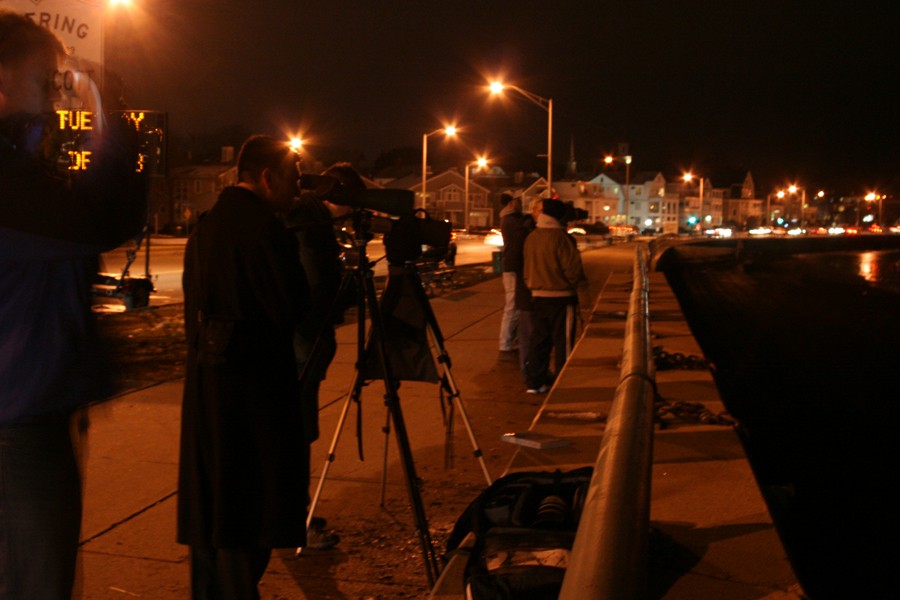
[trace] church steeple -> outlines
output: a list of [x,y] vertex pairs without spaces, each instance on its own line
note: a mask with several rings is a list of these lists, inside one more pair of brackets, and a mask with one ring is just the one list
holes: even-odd
[[574,138],[573,134],[570,140],[570,154],[567,169],[566,175],[568,179],[574,179],[577,175],[577,166],[575,157]]

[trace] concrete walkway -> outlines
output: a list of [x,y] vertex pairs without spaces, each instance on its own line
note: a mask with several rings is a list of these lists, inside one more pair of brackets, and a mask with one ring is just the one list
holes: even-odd
[[[452,372],[489,472],[495,478],[511,470],[570,468],[594,463],[618,377],[625,316],[631,285],[633,247],[621,245],[583,253],[596,301],[584,334],[553,390],[545,398],[526,395],[516,364],[496,351],[503,294],[499,278],[431,300],[452,361]],[[355,372],[356,326],[339,328],[339,351],[322,389],[320,412],[321,439],[313,446],[313,489],[318,482],[329,446],[337,436],[336,458],[325,481],[317,512],[343,537],[335,550],[295,556],[292,550],[276,551],[261,585],[262,598],[424,598],[430,595],[408,506],[408,492],[392,439],[383,433],[386,417],[380,381],[365,388],[360,412],[364,462],[357,457],[356,407],[340,431],[336,426]],[[656,434],[652,490],[651,597],[668,599],[739,598],[791,599],[801,596],[740,446],[730,427],[670,419]],[[174,543],[178,436],[181,380],[131,393],[93,407],[85,455],[85,512],[78,587],[83,599],[180,598],[189,597],[187,549]],[[436,385],[403,381],[399,392],[431,533],[438,551],[460,513],[486,484],[459,416],[449,443]],[[653,273],[650,301],[654,343],[670,353],[700,354],[663,276]],[[659,394],[667,401],[701,402],[714,413],[723,410],[707,370],[674,370],[657,372]],[[499,441],[502,433],[532,428],[568,439],[569,446],[547,450],[524,449]],[[456,597],[461,588],[449,586],[436,597]]]

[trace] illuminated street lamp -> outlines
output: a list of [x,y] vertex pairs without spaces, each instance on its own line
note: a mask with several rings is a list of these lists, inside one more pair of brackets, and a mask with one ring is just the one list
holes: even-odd
[[[108,37],[108,31],[115,31],[117,28],[113,19],[122,16],[122,10],[127,14],[132,8],[133,0],[106,0],[106,10],[103,11],[103,22],[101,27],[100,56],[100,76],[97,83],[103,87],[104,94],[109,93],[111,81],[110,80],[109,70],[106,63],[108,53],[107,48],[113,42]],[[120,32],[117,36],[121,39],[122,34]]]
[[443,133],[449,137],[455,136],[457,132],[457,127],[451,125],[440,129],[435,130],[429,133],[423,134],[422,141],[422,173],[421,196],[421,208],[426,210],[427,194],[426,190],[427,174],[427,143],[428,137],[435,135],[439,133]]
[[796,196],[799,189],[801,193],[798,197],[799,204],[798,215],[798,225],[802,228],[803,220],[803,210],[806,203],[806,188],[798,188],[798,186],[792,184],[788,188],[788,192]]
[[498,81],[493,81],[489,87],[491,94],[495,95],[499,95],[506,89],[510,89],[518,93],[530,101],[547,111],[548,115],[547,152],[547,175],[548,197],[552,197],[552,135],[553,103],[552,99],[542,97],[517,86],[509,84],[504,84]]
[[[704,177],[700,176],[699,179],[699,196],[700,208],[702,212],[703,203]],[[692,172],[688,172],[683,175],[683,180],[687,183],[691,182],[696,177]],[[680,203],[679,201],[678,221],[680,227]]]
[[883,217],[883,201],[885,197],[884,195],[880,195],[875,192],[869,192],[865,197],[866,202],[873,202],[877,200],[879,203],[879,216],[878,225],[884,228]]
[[[629,209],[630,211],[629,200],[630,174],[630,167],[633,157],[630,155],[625,155],[622,159],[626,166],[625,188],[624,197],[625,210],[624,211],[626,225],[629,224]],[[607,165],[611,165],[616,159],[611,155],[604,156],[604,161]]]
[[[801,188],[794,184],[787,186],[787,190],[779,190],[775,195],[782,201],[788,193],[789,194],[797,198],[799,204],[797,213],[798,217],[798,226],[802,228],[803,220],[803,208],[806,202],[806,188]],[[801,192],[799,196],[797,194],[798,190]]]
[[488,161],[485,157],[481,157],[474,161],[466,164],[465,169],[464,201],[464,228],[466,233],[469,234],[469,212],[470,214],[469,205],[469,171],[472,166],[476,166],[480,169],[482,169],[486,166]]

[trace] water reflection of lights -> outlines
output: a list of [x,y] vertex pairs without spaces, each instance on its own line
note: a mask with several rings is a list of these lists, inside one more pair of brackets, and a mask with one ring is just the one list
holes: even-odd
[[865,252],[860,255],[859,268],[859,275],[867,281],[874,282],[880,280],[879,266],[876,253],[872,252]]

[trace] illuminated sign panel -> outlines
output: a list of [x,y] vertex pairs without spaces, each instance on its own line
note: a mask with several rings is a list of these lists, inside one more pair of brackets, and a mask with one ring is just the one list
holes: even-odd
[[[139,153],[135,160],[135,168],[137,172],[145,172],[151,175],[165,175],[165,143],[166,114],[158,111],[140,110],[123,110],[121,111],[110,111],[105,114],[107,119],[121,118],[134,128],[140,139]],[[59,134],[58,152],[60,168],[75,172],[88,170],[92,163],[92,152],[84,148],[85,142],[82,136],[94,130],[97,115],[91,111],[81,110],[56,110],[56,128]]]

